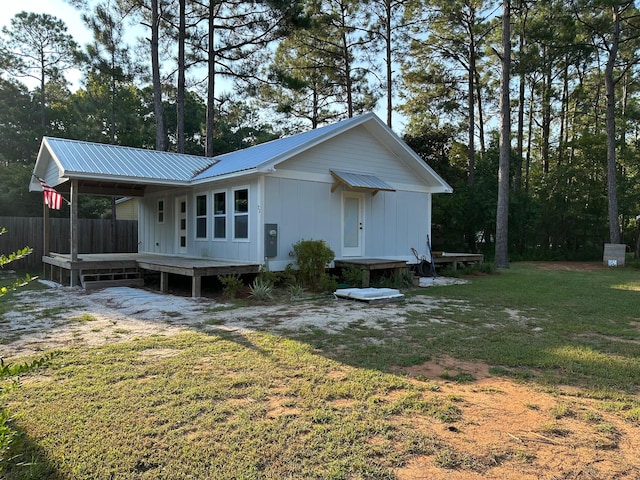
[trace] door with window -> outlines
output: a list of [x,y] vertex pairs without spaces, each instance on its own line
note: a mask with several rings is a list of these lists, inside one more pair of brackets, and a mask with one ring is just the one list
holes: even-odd
[[177,239],[176,252],[180,254],[187,254],[187,198],[186,197],[178,197],[176,200],[176,237]]
[[363,256],[364,220],[364,194],[349,192],[343,192],[342,234],[342,253],[344,257],[359,257]]

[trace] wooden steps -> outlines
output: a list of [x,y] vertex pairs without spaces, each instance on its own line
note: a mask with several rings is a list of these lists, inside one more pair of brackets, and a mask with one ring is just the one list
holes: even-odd
[[142,277],[142,272],[136,267],[123,267],[121,268],[95,269],[80,271],[80,278],[82,287],[87,290],[104,288],[118,286],[144,286],[144,280]]

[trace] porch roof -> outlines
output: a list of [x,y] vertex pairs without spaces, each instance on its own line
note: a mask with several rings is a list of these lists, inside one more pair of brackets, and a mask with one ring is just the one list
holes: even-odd
[[373,175],[341,171],[342,170],[332,170],[330,171],[336,182],[332,188],[332,192],[336,189],[339,184],[346,185],[348,188],[356,190],[365,190],[372,191],[374,196],[379,191],[387,191],[394,192],[397,190],[381,179]]

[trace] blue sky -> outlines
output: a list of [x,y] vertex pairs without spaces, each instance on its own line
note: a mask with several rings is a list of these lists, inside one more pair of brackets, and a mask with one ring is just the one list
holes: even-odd
[[39,13],[47,13],[55,16],[63,20],[66,24],[69,32],[77,42],[83,44],[89,42],[91,38],[81,19],[81,12],[76,10],[63,0],[4,0],[0,13],[0,26],[8,26],[11,18],[21,11],[27,11]]
[[[10,26],[10,20],[19,12],[24,11],[50,14],[64,21],[70,34],[76,42],[82,45],[89,43],[91,40],[91,35],[84,25],[81,16],[81,12],[71,6],[63,0],[4,0],[0,13],[0,28],[6,26]],[[81,79],[81,71],[74,71],[68,73],[67,77],[72,83],[72,85],[78,86]],[[31,80],[27,78],[20,79],[32,89]]]
[[[81,12],[72,7],[64,0],[2,0],[2,8],[0,8],[0,28],[10,25],[10,21],[18,12],[25,11],[40,13],[48,13],[64,21],[67,27],[69,34],[73,36],[74,40],[81,45],[89,44],[92,40],[91,35],[85,26],[81,18]],[[74,71],[67,74],[67,79],[72,83],[72,89],[79,86],[82,76],[81,71]],[[383,97],[380,101],[376,112],[380,118],[385,119],[386,115],[384,108],[385,101]],[[396,113],[394,116],[394,126],[397,131],[403,129],[403,118]],[[218,82],[218,85],[225,90],[231,87],[223,82]],[[31,88],[33,87],[28,79],[20,79]]]

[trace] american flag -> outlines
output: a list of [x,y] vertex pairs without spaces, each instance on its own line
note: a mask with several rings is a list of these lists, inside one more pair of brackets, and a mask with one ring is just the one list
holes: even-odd
[[57,192],[54,188],[50,186],[42,179],[38,178],[43,190],[44,202],[50,209],[59,210],[61,209],[63,199],[61,194]]

